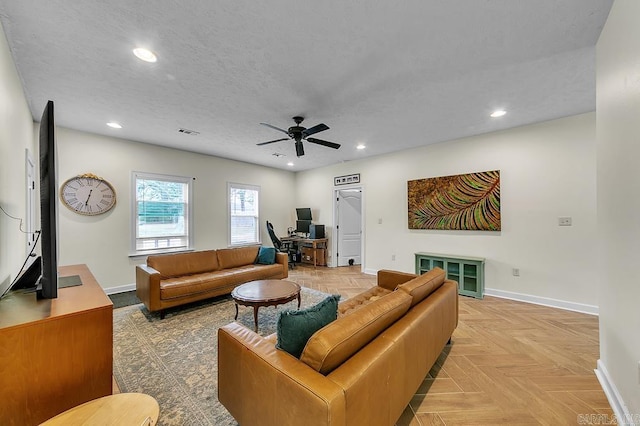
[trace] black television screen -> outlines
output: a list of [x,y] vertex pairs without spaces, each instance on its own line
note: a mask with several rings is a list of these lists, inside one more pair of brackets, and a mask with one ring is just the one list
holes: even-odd
[[57,175],[56,168],[57,164],[55,138],[54,107],[53,101],[48,101],[45,107],[40,124],[39,133],[40,184],[41,251],[42,259],[42,274],[37,292],[37,298],[53,299],[57,297],[58,284],[57,265],[57,224],[58,226],[56,205],[57,199]]
[[312,219],[311,209],[309,208],[296,208],[297,218],[297,220],[304,220],[311,221]]
[[296,223],[296,232],[301,233],[308,234],[309,232],[311,221],[309,220],[297,220]]

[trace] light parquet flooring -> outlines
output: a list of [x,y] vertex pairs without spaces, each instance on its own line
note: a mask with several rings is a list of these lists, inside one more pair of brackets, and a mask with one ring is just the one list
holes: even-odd
[[[452,343],[446,347],[398,421],[397,425],[576,425],[579,415],[603,414],[613,418],[613,413],[593,370],[599,357],[598,317],[552,308],[491,297],[481,300],[459,296],[459,324],[452,337]],[[309,288],[350,297],[375,284],[375,276],[360,274],[360,267],[316,268],[300,265],[290,272],[289,279]]]

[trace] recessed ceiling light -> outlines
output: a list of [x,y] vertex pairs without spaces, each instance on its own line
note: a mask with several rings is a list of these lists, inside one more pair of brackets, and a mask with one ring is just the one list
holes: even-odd
[[115,122],[108,122],[107,125],[108,126],[115,129],[121,129],[122,127],[119,123]]
[[495,118],[501,117],[505,115],[506,113],[506,111],[504,110],[496,110],[490,114],[490,117]]
[[367,147],[363,144],[358,144],[356,148],[359,150],[362,150],[366,148]]
[[138,48],[133,49],[133,52],[135,56],[144,61],[153,63],[157,61],[157,58],[155,54],[151,51],[145,48],[138,47]]
[[287,164],[288,166],[292,166],[295,164],[292,162],[288,162]]

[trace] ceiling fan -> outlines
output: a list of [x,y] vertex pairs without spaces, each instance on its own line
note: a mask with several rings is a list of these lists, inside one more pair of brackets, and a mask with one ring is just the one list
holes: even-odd
[[293,119],[297,125],[288,128],[288,131],[266,123],[260,123],[260,124],[282,132],[288,135],[288,138],[283,138],[260,143],[256,144],[259,146],[281,141],[292,139],[295,141],[296,153],[298,157],[304,156],[303,140],[313,143],[331,148],[338,149],[341,145],[336,143],[314,138],[307,138],[316,133],[329,129],[329,127],[323,123],[319,124],[308,129],[300,126],[305,117],[295,116]]

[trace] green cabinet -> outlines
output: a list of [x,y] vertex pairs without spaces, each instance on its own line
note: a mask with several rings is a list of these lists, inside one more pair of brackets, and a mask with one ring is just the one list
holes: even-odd
[[454,255],[420,252],[415,254],[415,268],[416,274],[422,274],[436,267],[443,269],[446,273],[446,278],[458,282],[458,294],[473,297],[483,299],[484,289],[484,267],[485,259],[474,257],[463,257]]

